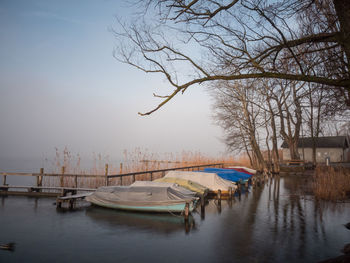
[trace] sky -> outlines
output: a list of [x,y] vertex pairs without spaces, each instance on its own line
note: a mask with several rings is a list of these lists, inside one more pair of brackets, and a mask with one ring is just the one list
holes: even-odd
[[116,16],[124,17],[133,12],[129,5],[120,1],[98,0],[71,1],[63,0],[0,0],[0,157],[0,170],[13,169],[26,159],[33,166],[38,166],[43,158],[51,158],[55,153],[55,148],[62,149],[66,147],[73,153],[89,156],[93,153],[99,153],[110,156],[111,160],[119,160],[124,150],[132,150],[138,147],[159,153],[175,153],[183,151],[197,151],[213,157],[225,152],[225,146],[221,140],[223,133],[213,122],[211,108],[211,98],[204,89],[196,88],[189,89],[185,94],[178,96],[164,107],[150,116],[142,117],[136,113],[151,110],[160,100],[152,96],[153,92],[158,91],[162,94],[169,94],[171,89],[162,76],[146,74],[116,60],[112,55],[116,42],[110,29],[116,26]]

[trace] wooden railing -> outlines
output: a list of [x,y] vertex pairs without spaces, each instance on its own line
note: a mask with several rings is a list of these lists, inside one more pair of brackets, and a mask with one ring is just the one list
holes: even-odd
[[[208,164],[192,166],[182,167],[167,168],[167,169],[154,170],[138,172],[134,172],[121,174],[112,175],[108,175],[107,178],[121,178],[121,181],[123,177],[132,176],[132,180],[134,183],[136,175],[141,175],[145,174],[145,175],[149,174],[150,178],[151,182],[152,181],[154,172],[155,173],[162,173],[162,177],[166,174],[164,173],[168,171],[183,170],[192,171],[196,169],[199,170],[200,168],[209,167],[214,167],[223,168],[224,164],[223,163],[219,163],[215,164]],[[108,181],[107,184],[108,186]]]
[[218,163],[214,164],[207,164],[191,166],[170,168],[157,170],[151,170],[145,171],[116,174],[108,175],[108,164],[106,164],[105,169],[105,175],[87,174],[69,174],[65,173],[65,167],[62,166],[61,173],[45,173],[43,168],[40,169],[40,173],[27,173],[5,172],[1,172],[0,174],[3,178],[2,186],[7,186],[6,179],[7,176],[36,176],[36,186],[41,187],[42,185],[43,177],[47,176],[48,177],[60,177],[60,186],[63,187],[64,185],[64,177],[74,177],[74,184],[77,189],[78,185],[78,178],[82,177],[85,178],[105,178],[105,185],[109,185],[110,179],[115,178],[120,178],[121,185],[124,177],[132,177],[132,182],[134,182],[136,178],[136,175],[149,175],[152,182],[154,173],[161,173],[163,177],[167,171],[183,170],[192,171],[196,170],[200,170],[200,168],[209,167],[216,167],[220,168],[224,167],[224,163]]

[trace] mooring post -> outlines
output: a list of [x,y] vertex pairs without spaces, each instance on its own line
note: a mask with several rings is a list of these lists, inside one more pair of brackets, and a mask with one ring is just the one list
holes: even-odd
[[76,188],[78,188],[78,175],[75,175],[74,179],[75,187]]
[[257,179],[257,186],[260,187],[261,186],[261,182],[260,175]]
[[245,190],[247,190],[249,186],[249,182],[247,180],[245,183]]
[[187,202],[186,201],[184,213],[184,217],[185,221],[187,221],[189,217],[189,203]]
[[60,201],[57,197],[56,200],[56,208],[61,208],[62,204],[61,199]]
[[60,177],[60,186],[63,187],[64,185],[64,176],[63,176],[65,172],[65,166],[62,166],[61,169],[61,173],[62,175]]
[[135,182],[136,178],[135,179],[135,174],[133,174],[132,177],[133,182]]
[[122,174],[123,170],[123,163],[120,163],[120,169],[119,174]]
[[153,179],[153,174],[154,173],[150,172],[150,181],[154,180]]
[[233,190],[232,187],[229,187],[228,189],[228,193],[229,199],[232,199],[233,194]]
[[3,186],[6,186],[6,179],[7,175],[5,174],[3,174]]
[[108,163],[106,163],[105,166],[105,185],[108,186]]
[[202,214],[205,208],[205,193],[200,196],[201,208],[201,212]]
[[73,209],[74,207],[74,201],[75,200],[71,199],[69,201],[69,209]]
[[237,192],[240,197],[241,195],[241,184],[239,181],[237,184]]
[[44,173],[44,168],[40,168],[40,175],[37,176],[37,186],[40,187],[42,186],[42,180],[43,176],[42,176]]
[[217,196],[218,200],[218,207],[217,205],[218,209],[218,212],[221,213],[221,195],[222,193],[220,189],[219,188]]

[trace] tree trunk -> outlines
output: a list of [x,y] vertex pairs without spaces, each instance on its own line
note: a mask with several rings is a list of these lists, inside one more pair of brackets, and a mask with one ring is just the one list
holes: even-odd
[[274,114],[270,100],[270,98],[267,98],[267,99],[269,110],[271,116],[271,120],[272,138],[272,152],[273,168],[273,172],[278,173],[279,173],[280,169],[279,164],[279,157],[277,139],[277,134],[275,118],[275,114]]
[[[338,40],[344,51],[347,59],[347,63],[348,75],[350,71],[350,1],[348,0],[333,0],[333,2],[339,22],[340,26],[340,36],[339,40]],[[350,106],[350,100],[349,96],[350,90],[350,85],[349,85],[345,87],[345,88],[348,94],[345,97],[347,106]]]
[[[339,41],[347,57],[347,59],[349,64],[350,58],[350,1],[346,0],[333,0],[334,5],[338,19],[339,20],[341,37],[340,37]],[[348,63],[348,67],[349,69],[349,65]]]

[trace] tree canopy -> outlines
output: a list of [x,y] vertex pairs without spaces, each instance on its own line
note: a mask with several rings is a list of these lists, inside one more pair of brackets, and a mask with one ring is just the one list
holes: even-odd
[[148,115],[159,109],[178,94],[195,85],[207,84],[211,85],[217,81],[232,81],[246,79],[278,79],[319,84],[320,87],[332,89],[339,102],[350,107],[350,86],[349,69],[350,47],[350,1],[335,0],[331,1],[327,0],[232,0],[149,0],[138,2],[138,10],[142,10],[137,20],[131,21],[119,21],[120,27],[114,31],[118,41],[115,54],[117,59],[146,72],[163,74],[173,89],[168,95],[155,95],[161,99],[161,103],[153,109],[140,115]]

